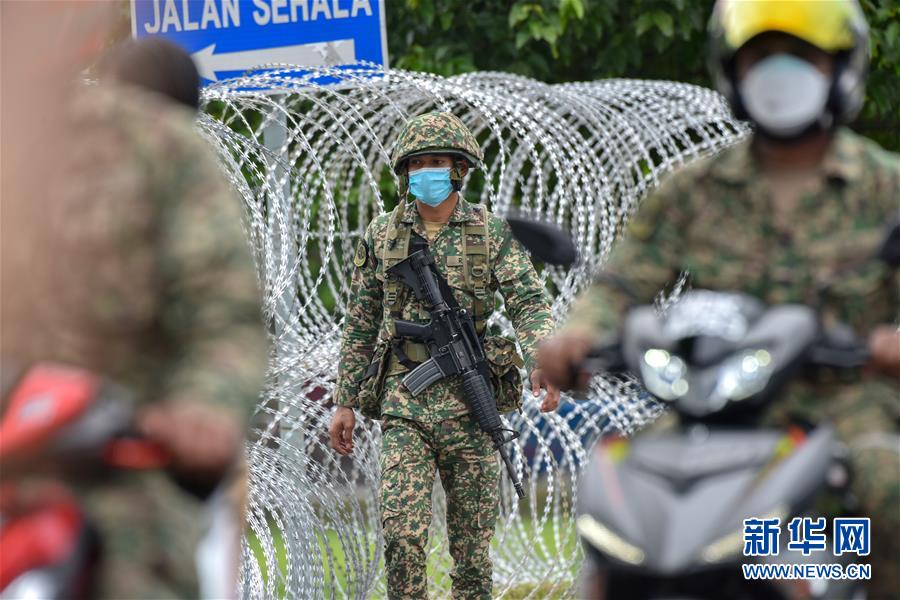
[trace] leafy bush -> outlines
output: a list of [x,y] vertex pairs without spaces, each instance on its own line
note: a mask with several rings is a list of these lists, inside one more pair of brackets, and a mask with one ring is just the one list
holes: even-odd
[[[705,65],[706,24],[714,2],[710,0],[390,0],[386,5],[390,61],[393,67],[450,75],[476,70],[493,70],[513,72],[549,82],[590,80],[611,77],[656,78],[711,85]],[[900,147],[900,0],[861,0],[870,25],[872,56],[867,105],[855,128],[896,152]]]

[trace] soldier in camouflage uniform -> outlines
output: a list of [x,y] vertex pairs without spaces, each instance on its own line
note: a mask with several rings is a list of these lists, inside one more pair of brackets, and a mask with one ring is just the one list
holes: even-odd
[[[85,367],[131,389],[142,410],[136,425],[170,450],[172,472],[129,473],[101,485],[80,485],[79,496],[103,544],[97,596],[111,598],[198,598],[197,549],[204,527],[204,494],[239,464],[244,428],[260,386],[266,354],[255,271],[241,224],[242,208],[205,142],[196,134],[193,112],[156,95],[110,82],[90,88],[77,83],[55,107],[55,130],[44,130],[43,152],[30,154],[24,162],[37,177],[5,182],[2,209],[2,355],[18,362],[53,361]],[[236,585],[238,555],[234,555],[231,586]]]
[[[768,424],[785,426],[792,418],[810,422],[830,419],[850,448],[855,488],[865,514],[872,517],[873,597],[894,599],[899,588],[898,567],[900,555],[900,444],[896,434],[900,409],[900,339],[897,328],[899,294],[897,272],[872,259],[889,221],[897,217],[900,206],[900,157],[832,123],[849,120],[861,104],[865,54],[865,24],[855,2],[786,2],[794,12],[776,2],[719,2],[711,25],[720,87],[741,116],[748,116],[757,127],[753,139],[678,171],[646,199],[611,256],[602,279],[578,301],[561,335],[541,349],[541,363],[551,380],[563,382],[597,336],[614,332],[628,305],[647,303],[686,272],[693,288],[740,291],[757,297],[769,304],[798,303],[816,306],[824,284],[830,284],[823,311],[827,323],[841,320],[869,339],[873,369],[888,378],[870,377],[859,383],[795,383],[770,411]],[[816,79],[799,60],[828,75],[837,70],[851,82],[847,90],[825,90],[813,122],[791,123],[779,109],[782,101],[799,114],[803,111],[765,86],[767,73],[753,70],[776,61],[775,83],[796,100],[804,90],[792,88],[790,80]],[[764,115],[758,111],[758,92],[772,93]]]
[[[373,220],[358,245],[334,401],[339,406],[331,426],[332,446],[343,455],[352,451],[353,407],[383,423],[381,502],[388,589],[391,598],[427,598],[426,552],[435,469],[439,472],[447,498],[447,522],[451,556],[455,563],[452,576],[454,598],[490,598],[492,590],[492,570],[489,548],[498,512],[499,464],[490,439],[469,414],[458,377],[438,381],[415,398],[400,382],[406,371],[428,358],[425,346],[394,338],[392,325],[395,318],[426,322],[429,314],[401,282],[385,275],[385,270],[406,257],[413,235],[426,239],[436,265],[449,284],[458,303],[472,315],[479,335],[485,336],[486,320],[494,309],[495,292],[499,291],[525,354],[523,362],[512,340],[488,334],[484,342],[500,412],[520,407],[522,386],[517,366],[531,370],[532,393],[548,388],[540,410],[555,410],[559,399],[558,391],[545,383],[540,372],[532,369],[535,343],[553,330],[551,314],[541,281],[527,256],[504,221],[489,213],[483,205],[471,205],[458,193],[468,169],[480,166],[483,155],[474,137],[458,118],[448,113],[430,113],[413,118],[400,133],[392,161],[401,183],[401,200],[396,209]],[[406,202],[409,192],[417,199]]]

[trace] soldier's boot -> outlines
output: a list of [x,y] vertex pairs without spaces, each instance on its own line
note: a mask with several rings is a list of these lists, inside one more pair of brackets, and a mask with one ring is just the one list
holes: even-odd
[[428,530],[432,517],[432,490],[434,482],[435,459],[420,425],[406,419],[386,417],[383,422],[381,497],[382,505],[382,524],[385,543],[385,557],[388,597],[392,599],[427,599],[426,549],[428,540]]
[[488,600],[492,595],[492,564],[489,551],[499,510],[499,486],[500,467],[488,437],[466,416],[461,418],[443,422],[441,431],[442,437],[438,455],[438,466],[447,501],[447,523],[450,554],[454,561],[454,567],[451,573],[453,599]]

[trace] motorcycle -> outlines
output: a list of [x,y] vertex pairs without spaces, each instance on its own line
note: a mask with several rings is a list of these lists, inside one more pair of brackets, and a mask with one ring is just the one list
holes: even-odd
[[0,528],[0,597],[56,599],[89,597],[101,555],[101,542],[88,517],[65,482],[101,481],[122,470],[164,469],[170,461],[167,452],[157,444],[134,433],[132,428],[133,414],[127,391],[82,369],[52,364],[38,364],[18,373],[7,362],[4,366],[3,412],[0,419]]
[[[626,316],[620,341],[592,350],[583,364],[574,368],[569,381],[579,381],[584,374],[627,371],[638,376],[648,393],[669,404],[679,424],[673,432],[640,434],[630,441],[618,436],[604,436],[592,450],[579,490],[576,525],[586,551],[591,598],[734,598],[813,599],[848,598],[864,600],[866,594],[857,580],[749,580],[742,578],[743,519],[779,519],[782,524],[792,517],[812,515],[821,497],[831,495],[846,513],[852,513],[854,501],[849,492],[850,475],[843,448],[829,424],[795,426],[783,431],[760,428],[759,416],[791,380],[812,371],[851,375],[868,362],[868,350],[847,327],[838,326],[825,331],[815,308],[797,305],[767,307],[753,297],[741,294],[700,291],[686,294],[663,315],[656,307],[638,306]],[[569,268],[578,258],[572,240],[555,225],[510,221],[513,233],[534,256],[547,263]],[[875,257],[895,271],[900,265],[900,220],[895,218]],[[778,551],[773,555],[751,561],[780,562]],[[792,563],[810,562],[801,554],[791,553]],[[843,554],[831,562],[845,567],[850,560]],[[829,285],[820,288],[821,298],[827,297]]]
[[[755,298],[741,294],[699,290],[686,293],[663,314],[655,306],[638,306],[627,313],[619,340],[593,351],[579,370],[594,373],[625,370],[637,376],[648,393],[669,405],[678,425],[671,431],[639,434],[631,439],[605,435],[593,449],[579,489],[576,524],[591,568],[591,596],[604,598],[865,599],[861,582],[850,580],[745,580],[740,563],[822,562],[797,552],[784,552],[787,535],[781,535],[781,552],[765,557],[744,556],[744,520],[778,518],[783,525],[795,517],[817,516],[824,499],[839,507],[840,516],[853,516],[854,505],[845,450],[829,424],[799,424],[784,430],[762,428],[759,421],[763,411],[793,379],[818,373],[853,374],[868,362],[868,351],[845,326],[824,331],[816,308],[802,305],[766,306]],[[896,268],[900,228],[894,227],[882,246],[878,256]],[[847,566],[854,557],[828,555],[828,562]]]
[[[649,393],[670,404],[679,426],[672,432],[639,434],[630,440],[607,436],[593,449],[579,493],[577,527],[589,557],[601,572],[606,598],[710,597],[715,598],[797,598],[798,581],[779,591],[784,582],[744,580],[741,568],[744,518],[777,518],[783,523],[796,516],[808,516],[824,493],[834,496],[849,513],[848,471],[842,447],[829,424],[806,428],[796,426],[783,431],[759,428],[757,421],[763,410],[804,367],[814,366],[846,370],[860,368],[868,359],[864,348],[857,344],[821,344],[816,311],[801,305],[766,307],[752,297],[735,294],[701,291],[688,293],[661,318],[651,306],[636,308],[626,317],[620,346],[625,367],[638,375]],[[855,581],[822,581],[798,597],[823,599],[860,597]]]

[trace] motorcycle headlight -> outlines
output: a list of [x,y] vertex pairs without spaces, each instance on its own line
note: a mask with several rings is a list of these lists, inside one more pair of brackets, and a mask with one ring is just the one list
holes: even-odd
[[769,381],[774,371],[772,358],[769,352],[765,350],[749,350],[737,354],[731,357],[725,362],[720,370],[714,394],[719,397],[735,401],[747,398],[761,391]]
[[642,380],[647,390],[662,400],[670,401],[675,400],[685,395],[689,390],[687,379],[687,366],[681,358],[665,350],[652,348],[647,350],[641,358],[640,367]]
[[[744,530],[740,529],[724,536],[715,541],[704,548],[701,554],[702,559],[707,563],[717,563],[727,559],[741,552],[744,546]],[[761,518],[766,519],[777,518],[782,522],[787,515],[787,509],[783,506],[779,506]]]
[[634,565],[640,565],[644,559],[643,551],[621,538],[589,515],[583,514],[576,519],[576,528],[578,533],[599,550],[615,558]]

